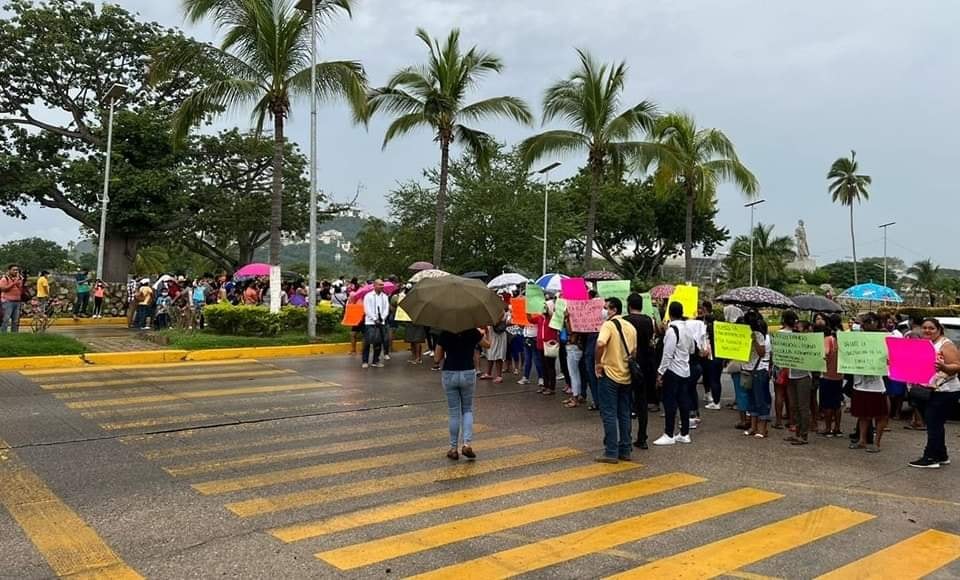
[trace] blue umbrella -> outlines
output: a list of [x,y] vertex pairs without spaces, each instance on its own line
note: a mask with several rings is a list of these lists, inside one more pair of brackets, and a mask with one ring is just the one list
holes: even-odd
[[890,302],[902,304],[903,300],[896,291],[888,287],[874,283],[866,283],[854,286],[844,291],[838,298],[863,301]]
[[558,273],[557,273],[552,273],[541,276],[535,283],[546,291],[554,292],[555,293],[560,291],[561,287],[561,280],[569,277]]

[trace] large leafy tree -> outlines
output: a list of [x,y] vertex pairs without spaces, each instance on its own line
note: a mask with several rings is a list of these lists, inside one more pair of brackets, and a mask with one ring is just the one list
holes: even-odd
[[[183,138],[190,129],[221,110],[245,107],[250,108],[256,129],[259,133],[268,119],[273,123],[272,185],[270,211],[270,264],[280,264],[284,180],[285,124],[290,115],[293,100],[311,95],[311,26],[322,27],[338,14],[350,15],[354,0],[317,0],[317,21],[311,20],[311,14],[296,9],[293,0],[182,0],[187,19],[194,23],[210,17],[225,34],[220,46],[196,45],[190,50],[159,54],[151,77],[160,81],[198,57],[214,62],[222,75],[196,89],[183,103],[174,116],[174,126],[177,137]],[[366,79],[361,65],[354,61],[328,61],[316,65],[316,90],[320,99],[342,98],[351,106],[356,120],[365,118]]]
[[925,259],[917,262],[907,269],[907,273],[913,280],[916,290],[925,291],[928,296],[930,307],[936,306],[936,290],[940,287],[941,277],[940,267],[935,264],[929,259]]
[[[840,261],[825,265],[817,271],[826,274],[830,284],[841,291],[855,285],[854,278],[854,263],[849,261]],[[861,280],[879,282],[883,280],[883,273],[882,258],[864,260],[857,265]],[[891,270],[888,274],[888,285],[893,288],[897,287],[899,281],[895,273]]]
[[686,216],[684,250],[685,262],[685,277],[688,282],[693,278],[692,250],[694,245],[693,229],[696,203],[715,200],[717,186],[723,182],[732,183],[750,199],[757,194],[759,187],[756,177],[740,160],[730,139],[721,130],[710,128],[699,128],[692,116],[674,113],[658,118],[651,134],[659,145],[648,155],[640,158],[644,164],[656,162],[656,181],[668,194],[679,189],[686,203]]
[[148,85],[146,71],[153,53],[190,51],[195,44],[173,30],[137,21],[128,11],[109,3],[97,8],[93,3],[76,0],[50,0],[39,5],[29,0],[14,0],[5,5],[11,17],[0,20],[0,68],[4,76],[0,88],[0,205],[6,214],[24,218],[23,207],[32,203],[59,210],[93,232],[98,232],[106,134],[106,110],[102,100],[115,82],[130,88],[119,103],[114,128],[113,168],[105,245],[105,278],[123,281],[140,245],[181,217],[182,200],[177,172],[177,153],[172,150],[165,120],[183,101],[185,97],[216,74],[209,60],[196,58],[169,69],[164,82]]
[[66,266],[69,260],[69,255],[66,249],[53,241],[35,237],[11,241],[0,245],[0,266],[5,270],[8,264],[16,264],[31,275],[36,275],[43,270],[55,271]]
[[620,108],[625,86],[627,68],[624,62],[611,66],[598,64],[586,51],[578,50],[581,65],[567,78],[546,89],[543,105],[543,124],[562,118],[569,125],[569,129],[549,130],[529,138],[521,144],[521,151],[528,166],[544,157],[580,151],[587,151],[587,167],[592,180],[586,219],[583,260],[583,270],[590,270],[593,257],[598,205],[602,181],[610,167],[621,168],[628,157],[639,155],[651,145],[635,138],[652,128],[656,113],[656,105],[646,100],[625,109]]
[[856,152],[852,150],[850,157],[841,157],[834,161],[828,173],[827,178],[830,182],[828,188],[834,202],[849,207],[850,223],[850,231],[852,250],[854,278],[854,284],[859,283],[854,222],[854,205],[869,198],[869,187],[872,183],[872,178],[868,175],[858,173],[859,165],[856,159]]
[[[764,286],[778,290],[782,289],[788,278],[787,265],[795,258],[794,239],[789,236],[775,236],[773,226],[760,223],[755,228],[753,234],[753,255],[755,275],[757,281]],[[739,286],[746,285],[749,280],[749,269],[751,245],[751,238],[747,235],[736,236],[724,261],[730,283]]]
[[505,117],[523,124],[531,124],[532,116],[527,105],[515,96],[500,96],[467,103],[467,94],[486,74],[502,72],[503,64],[500,58],[474,46],[465,52],[461,49],[459,29],[452,30],[442,45],[422,29],[418,29],[416,35],[428,47],[429,57],[426,65],[407,67],[397,72],[384,87],[371,91],[369,99],[370,114],[382,111],[396,117],[387,129],[383,142],[384,148],[393,139],[420,127],[431,130],[441,152],[438,187],[433,210],[434,220],[433,263],[439,267],[444,261],[443,254],[451,145],[458,144],[464,147],[482,167],[487,164],[496,148],[492,135],[465,125],[488,118]]

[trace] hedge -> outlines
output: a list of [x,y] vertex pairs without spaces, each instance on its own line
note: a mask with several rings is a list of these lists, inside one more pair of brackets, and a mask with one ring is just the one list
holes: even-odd
[[[300,307],[285,307],[275,314],[270,312],[269,308],[261,306],[235,306],[226,304],[207,305],[203,311],[205,320],[208,327],[218,334],[244,336],[259,336],[272,337],[286,331],[305,329],[307,322],[307,309]],[[317,327],[318,333],[330,332],[340,324],[341,313],[335,309],[319,307],[317,311]]]
[[877,310],[878,314],[885,316],[889,314],[923,318],[932,317],[956,317],[960,316],[960,307],[955,306],[951,307],[900,307],[902,308],[884,306]]

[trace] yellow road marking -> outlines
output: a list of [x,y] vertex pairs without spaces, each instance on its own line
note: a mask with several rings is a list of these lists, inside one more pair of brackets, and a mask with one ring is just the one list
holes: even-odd
[[[341,436],[372,432],[381,433],[381,438],[390,438],[394,436],[389,433],[383,434],[382,431],[388,429],[414,427],[437,423],[446,419],[446,415],[418,417],[388,421],[373,422],[357,424],[354,419],[350,419],[352,424],[341,427],[336,426],[343,422],[329,423],[321,423],[311,426],[312,432],[273,436],[251,442],[238,442],[218,443],[186,448],[162,449],[143,452],[142,455],[148,459],[155,460],[204,454],[218,452],[253,449],[272,445],[326,439]],[[129,443],[132,438],[125,437],[121,439],[124,443]],[[332,425],[334,429],[327,429]]]
[[92,411],[81,411],[80,415],[88,419],[99,420],[106,418],[116,419],[124,417],[133,417],[147,413],[170,412],[175,412],[197,410],[197,406],[193,403],[188,401],[181,402],[146,406],[141,407],[119,408],[109,408],[104,410]]
[[695,523],[780,499],[783,495],[752,488],[743,488],[731,492],[675,506],[529,544],[458,564],[449,566],[416,576],[422,579],[480,579],[509,578],[575,559],[580,557],[691,525]]
[[177,392],[172,394],[153,395],[137,397],[126,397],[67,403],[67,407],[73,409],[85,409],[147,404],[222,397],[251,395],[338,387],[340,384],[325,382],[302,383],[268,386],[227,388]]
[[151,374],[146,376],[132,374],[120,379],[82,381],[69,383],[42,383],[40,387],[46,390],[100,388],[118,385],[124,385],[146,381],[159,384],[180,382],[205,381],[224,379],[251,378],[270,376],[278,376],[296,374],[296,371],[287,369],[270,369],[252,371],[202,374],[194,374],[171,376]]
[[69,507],[0,440],[0,502],[8,511],[58,576],[79,576],[93,578],[137,579],[142,578],[137,572],[125,564],[94,530],[89,526]]
[[454,521],[422,529],[319,553],[316,557],[342,570],[349,570],[443,546],[453,543],[527,525],[532,523],[627,501],[676,489],[706,481],[702,478],[679,473],[674,473],[587,491],[563,497],[558,497],[499,511]]
[[903,502],[924,503],[932,505],[939,505],[957,508],[960,507],[960,502],[946,500],[919,496],[876,491],[862,488],[815,484],[778,480],[768,480],[763,483],[774,485],[780,485],[796,487],[803,489],[811,489],[823,492],[838,492],[846,494],[864,495],[871,497],[876,497],[893,500],[897,502]]
[[[228,479],[210,481],[191,485],[195,490],[205,495],[221,494],[318,478],[339,474],[435,458],[438,452],[435,448],[412,451],[309,466],[295,469],[287,469]],[[484,441],[481,448],[495,449],[537,442],[535,438],[522,435],[511,435]]]
[[894,576],[899,580],[909,580],[922,578],[949,564],[960,557],[960,536],[935,530],[927,530],[829,573],[821,576],[816,580],[879,580]]
[[[412,443],[440,439],[449,433],[448,428],[434,430],[415,432],[385,437],[381,435],[374,438],[340,442],[302,448],[266,452],[222,460],[216,460],[163,468],[167,473],[175,477],[191,476],[253,466],[257,466],[303,458],[322,456],[354,451],[391,447],[397,444]],[[487,432],[490,427],[477,423],[474,427],[474,433]]]
[[312,522],[305,522],[271,530],[271,534],[282,541],[289,543],[374,524],[387,522],[409,516],[480,502],[485,500],[586,479],[623,472],[641,467],[638,463],[622,462],[616,465],[594,464],[482,486],[424,497],[348,513]]
[[96,373],[108,373],[120,370],[151,369],[156,369],[160,368],[174,370],[193,367],[214,366],[227,366],[259,364],[255,359],[237,359],[235,360],[183,362],[173,363],[159,363],[124,365],[93,365],[86,367],[72,368],[50,369],[20,370],[20,374],[26,376],[44,376]]
[[[286,510],[322,504],[350,498],[362,497],[417,486],[424,486],[439,482],[459,479],[511,468],[547,462],[580,455],[581,451],[571,448],[552,448],[529,453],[460,464],[453,466],[366,480],[354,483],[328,486],[285,494],[230,503],[225,506],[235,514],[241,517],[251,517]],[[485,444],[484,449],[491,448]]]
[[648,578],[654,579],[663,578],[703,579],[712,578],[821,539],[873,519],[873,515],[834,506],[826,506],[677,554],[611,577],[617,580]]

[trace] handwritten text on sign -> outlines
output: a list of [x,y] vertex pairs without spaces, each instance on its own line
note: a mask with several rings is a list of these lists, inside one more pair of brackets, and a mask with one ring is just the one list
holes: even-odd
[[714,334],[716,351],[716,358],[746,362],[750,360],[750,353],[753,340],[751,328],[747,325],[721,322],[714,322]]
[[781,368],[825,372],[826,366],[824,344],[824,335],[820,333],[798,333],[776,332],[771,334],[773,357],[775,365]]
[[566,305],[572,330],[575,332],[598,332],[603,320],[602,312],[604,305],[604,299],[597,299],[582,301],[575,301],[567,300]]
[[840,332],[838,336],[838,371],[843,374],[850,374],[872,376],[883,376],[888,373],[887,358],[886,334],[877,332]]

